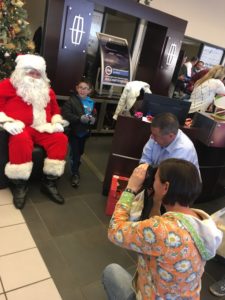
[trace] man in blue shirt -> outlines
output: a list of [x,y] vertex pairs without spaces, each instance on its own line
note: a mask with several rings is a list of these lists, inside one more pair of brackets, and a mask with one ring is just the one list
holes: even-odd
[[166,159],[171,158],[177,158],[184,159],[193,163],[199,170],[199,166],[197,154],[194,146],[192,142],[179,128],[179,124],[177,118],[173,114],[169,113],[162,113],[153,118],[151,126],[151,136],[147,143],[145,144],[140,162],[141,163],[147,163],[153,166],[158,166],[160,162]]

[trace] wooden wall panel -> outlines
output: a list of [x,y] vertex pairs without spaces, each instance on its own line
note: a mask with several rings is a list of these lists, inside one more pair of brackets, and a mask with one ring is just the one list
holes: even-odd
[[[65,0],[62,7],[62,0],[60,5],[56,6],[49,5],[48,9],[47,18],[54,19],[52,18],[59,19],[55,16],[61,18],[61,23],[56,21],[56,24],[60,23],[60,28],[53,23],[49,23],[48,38],[46,37],[48,41],[48,48],[45,44],[44,55],[47,61],[49,74],[52,81],[52,85],[57,94],[62,95],[68,95],[70,90],[74,87],[74,83],[80,79],[83,74],[84,70],[86,55],[86,51],[88,43],[92,15],[94,4],[85,0]],[[57,11],[60,7],[62,14],[58,15]],[[55,11],[55,15],[51,11]],[[51,38],[53,35],[55,39]]]
[[[154,9],[129,0],[59,0],[50,0],[47,2],[46,19],[44,37],[43,55],[46,59],[47,63],[47,71],[53,87],[58,95],[68,95],[71,88],[73,88],[74,84],[83,74],[85,66],[86,52],[91,23],[91,16],[95,4],[99,4],[139,18],[149,21],[149,35],[146,39],[148,47],[143,49],[143,56],[147,50],[154,56],[154,64],[149,67],[149,74],[147,74],[148,68],[144,68],[144,73],[139,72],[137,80],[141,79],[150,83],[154,93],[167,95],[181,45],[181,43],[187,25],[186,21]],[[82,42],[78,45],[73,44],[70,40],[73,33],[78,33],[79,29],[82,36]],[[81,29],[75,27],[72,31],[75,14],[78,19],[84,18],[84,27]],[[158,41],[157,38],[157,29],[158,31]]]

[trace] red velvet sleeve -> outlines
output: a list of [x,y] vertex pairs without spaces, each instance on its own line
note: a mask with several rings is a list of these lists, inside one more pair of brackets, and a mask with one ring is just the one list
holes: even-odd
[[52,89],[50,89],[50,93],[51,109],[51,115],[53,116],[57,114],[61,114],[61,111],[59,105],[58,105],[55,93]]

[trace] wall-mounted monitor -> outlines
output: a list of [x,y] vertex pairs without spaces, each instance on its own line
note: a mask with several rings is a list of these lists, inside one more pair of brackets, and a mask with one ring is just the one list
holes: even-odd
[[158,114],[165,112],[169,112],[173,114],[177,117],[178,120],[180,125],[184,125],[186,119],[191,105],[191,102],[177,99],[175,99],[164,96],[153,94],[145,93],[142,106],[142,111],[144,116],[149,115],[155,116]]
[[218,65],[222,63],[222,60],[224,56],[224,49],[219,48],[204,44],[203,43],[202,50],[200,56],[200,60],[204,62],[205,63],[205,67],[210,68],[214,66],[214,65]]

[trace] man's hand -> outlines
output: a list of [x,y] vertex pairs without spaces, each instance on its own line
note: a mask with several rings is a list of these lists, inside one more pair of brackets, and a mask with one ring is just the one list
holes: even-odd
[[54,133],[59,132],[64,132],[64,128],[62,124],[58,123],[56,123],[52,125],[53,127],[53,131]]
[[132,191],[137,192],[141,189],[142,186],[146,176],[146,172],[148,168],[149,165],[147,164],[141,164],[136,168],[135,168],[128,182],[127,188],[131,189]]
[[15,122],[7,122],[3,124],[3,128],[9,133],[12,135],[15,135],[19,134],[23,132],[24,124],[22,122],[18,121],[13,121]]

